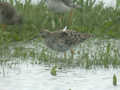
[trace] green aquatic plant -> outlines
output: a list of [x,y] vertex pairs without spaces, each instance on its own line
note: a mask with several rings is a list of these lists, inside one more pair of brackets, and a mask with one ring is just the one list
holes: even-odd
[[57,70],[57,66],[53,66],[50,72],[52,74],[50,75],[56,76],[57,75],[56,71],[57,73],[56,68]]
[[119,8],[120,6],[120,0],[116,0],[116,7]]
[[117,86],[117,77],[114,73],[113,78],[113,85],[116,86]]

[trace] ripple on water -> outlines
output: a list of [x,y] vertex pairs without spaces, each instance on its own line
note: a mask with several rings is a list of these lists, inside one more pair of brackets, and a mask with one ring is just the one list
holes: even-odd
[[[120,81],[119,76],[120,78],[120,72],[119,74],[120,69],[101,69],[99,68],[87,70],[79,68],[70,69],[58,70],[57,76],[52,76],[50,73],[50,67],[47,67],[43,65],[27,65],[29,66],[24,65],[20,65],[13,71],[17,71],[17,73],[13,72],[9,72],[9,74],[8,75],[4,77],[0,77],[0,81],[3,83],[0,83],[0,90],[69,90],[70,87],[73,90],[119,90],[120,88]],[[112,78],[114,73],[117,75],[118,79],[118,86],[114,87],[112,84]]]

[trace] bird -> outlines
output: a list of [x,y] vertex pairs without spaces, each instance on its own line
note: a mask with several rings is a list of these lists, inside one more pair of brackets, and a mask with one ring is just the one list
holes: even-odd
[[60,14],[68,12],[70,12],[69,19],[69,23],[73,23],[71,22],[72,14],[72,9],[77,8],[81,8],[81,6],[75,5],[73,2],[73,0],[45,0],[47,1],[47,5],[48,9],[49,9],[54,12]]
[[67,30],[63,31],[64,30],[59,30],[52,32],[51,32],[46,29],[47,30],[41,30],[38,36],[43,38],[47,47],[53,50],[60,52],[64,52],[64,56],[66,56],[65,53],[67,50],[71,50],[71,52],[72,56],[74,54],[74,50],[72,50],[72,46],[73,47],[83,42],[91,37],[93,37],[93,35],[86,33],[82,33],[75,31],[71,30]]
[[22,16],[18,14],[16,10],[12,5],[7,2],[0,2],[0,24],[1,24],[3,28],[7,25],[13,25],[18,24],[22,24]]

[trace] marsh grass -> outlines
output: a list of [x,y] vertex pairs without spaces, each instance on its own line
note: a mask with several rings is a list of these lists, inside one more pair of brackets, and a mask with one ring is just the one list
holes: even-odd
[[[5,31],[1,30],[0,31],[0,45],[2,45],[4,43],[17,41],[21,41],[28,40],[37,35],[38,35],[39,31],[45,28],[50,30],[51,31],[52,31],[63,28],[64,28],[67,24],[68,28],[81,32],[85,32],[92,33],[99,37],[107,36],[111,38],[119,38],[120,28],[119,22],[120,16],[120,11],[117,7],[116,9],[111,7],[104,8],[103,3],[101,3],[97,5],[95,5],[95,2],[90,0],[86,0],[86,2],[82,0],[79,1],[81,2],[77,2],[81,4],[82,8],[74,10],[73,12],[72,25],[68,25],[68,19],[69,13],[64,14],[63,17],[63,21],[61,26],[61,23],[59,21],[58,17],[59,17],[58,15],[48,10],[45,4],[44,0],[40,1],[42,2],[37,4],[38,5],[32,4],[31,5],[31,0],[24,0],[26,1],[25,4],[23,4],[19,1],[21,0],[10,0],[10,2],[12,5],[14,1],[15,3],[15,5],[14,5],[19,13],[23,16],[24,23],[21,25],[8,26]],[[4,1],[6,0],[2,0]]]
[[[114,44],[110,41],[107,43],[105,42],[100,45],[92,46],[95,44],[93,43],[92,42],[91,44],[92,45],[87,45],[88,42],[89,44],[91,43],[89,41],[86,42],[76,49],[74,49],[75,51],[74,57],[72,57],[70,51],[67,51],[67,58],[65,58],[63,53],[58,53],[60,52],[53,51],[50,49],[46,47],[42,46],[39,45],[40,49],[35,47],[36,48],[32,48],[24,47],[24,45],[20,47],[20,45],[15,47],[16,46],[10,46],[13,48],[6,48],[6,52],[4,48],[3,51],[1,53],[0,63],[4,63],[7,64],[9,62],[15,62],[15,60],[17,64],[19,63],[26,62],[30,62],[32,64],[44,64],[50,66],[56,66],[60,68],[65,67],[83,67],[87,69],[94,68],[97,66],[100,67],[108,68],[112,66],[114,68],[118,68],[120,65],[120,53],[118,48],[115,48]],[[34,46],[34,42],[36,43],[36,41],[34,41],[33,40],[33,44]],[[81,51],[78,53],[76,52]],[[93,48],[95,49],[92,49]],[[17,60],[18,59],[20,60]]]
[[114,73],[113,78],[113,85],[116,86],[117,86],[117,77]]
[[[20,0],[15,0],[15,6],[18,11],[23,17],[24,22],[21,26],[17,25],[9,26],[3,31],[0,27],[0,47],[7,46],[3,48],[0,50],[1,56],[12,57],[16,57],[14,58],[20,57],[24,62],[24,60],[28,60],[29,56],[31,59],[31,63],[36,64],[40,64],[42,63],[50,65],[58,65],[66,67],[67,66],[79,66],[87,68],[90,68],[94,66],[103,66],[107,68],[111,65],[114,67],[118,67],[120,64],[120,54],[118,49],[116,47],[115,49],[109,44],[99,48],[95,54],[94,52],[94,55],[89,56],[90,51],[88,50],[82,50],[82,55],[80,51],[78,54],[81,54],[75,59],[74,59],[70,56],[66,59],[58,57],[58,53],[49,51],[48,49],[42,47],[42,51],[38,53],[32,49],[25,49],[24,47],[20,47],[14,48],[14,51],[10,55],[11,51],[8,47],[10,46],[10,43],[14,43],[23,42],[23,43],[28,42],[33,38],[39,34],[40,30],[44,29],[49,29],[50,31],[54,31],[58,29],[64,28],[64,26],[68,26],[68,28],[75,30],[79,32],[85,32],[94,34],[97,38],[101,38],[103,39],[107,37],[108,39],[111,38],[119,38],[120,36],[120,21],[119,23],[120,17],[120,11],[118,8],[114,8],[110,7],[104,8],[103,3],[99,3],[98,5],[95,5],[95,2],[90,0],[86,0],[86,3],[82,0],[81,0],[76,3],[81,4],[82,8],[73,11],[72,25],[68,25],[68,22],[69,18],[68,19],[69,14],[67,13],[63,15],[63,22],[62,24],[60,23],[58,17],[60,16],[48,10],[46,6],[44,1],[40,1],[42,2],[35,5],[33,3],[32,5],[30,0],[26,0],[25,4],[21,4]],[[9,61],[10,59],[8,58],[4,61],[2,57],[0,61],[0,62],[5,61]],[[10,4],[14,4],[14,0],[10,0]],[[4,51],[7,50],[9,51]]]
[[117,4],[116,2],[116,7],[119,8],[120,6],[120,1],[118,0],[116,0]]

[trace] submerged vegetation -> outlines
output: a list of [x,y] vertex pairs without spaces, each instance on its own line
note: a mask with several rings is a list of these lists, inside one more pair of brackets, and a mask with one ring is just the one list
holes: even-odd
[[[47,49],[43,47],[40,48],[41,53],[40,51],[39,53],[32,49],[30,49],[23,47],[16,47],[12,50],[8,47],[9,45],[13,46],[18,43],[19,45],[19,42],[26,42],[30,40],[34,37],[39,34],[40,30],[45,29],[47,29],[51,31],[54,31],[58,29],[63,28],[67,25],[69,29],[75,30],[79,32],[85,32],[94,34],[97,38],[108,39],[113,38],[115,39],[120,38],[120,10],[119,8],[107,7],[105,8],[103,3],[98,3],[100,4],[95,5],[95,0],[85,0],[87,1],[80,0],[76,3],[81,4],[82,8],[74,10],[73,12],[72,25],[68,25],[69,17],[68,19],[69,14],[68,13],[64,14],[63,18],[63,22],[62,25],[59,21],[58,16],[54,13],[48,10],[45,4],[44,0],[37,4],[33,4],[32,5],[31,0],[26,0],[25,4],[21,3],[20,0],[14,0],[10,0],[10,4],[14,4],[14,1],[15,1],[15,6],[16,8],[23,17],[25,23],[19,26],[15,25],[13,26],[9,26],[4,30],[3,31],[1,27],[0,30],[0,49],[1,47],[0,53],[1,57],[0,60],[2,65],[4,63],[2,62],[7,62],[11,59],[9,58],[12,57],[17,58],[18,57],[22,60],[28,60],[32,59],[31,63],[36,64],[38,64],[43,63],[52,65],[53,64],[61,66],[81,66],[86,68],[90,68],[97,65],[99,66],[101,65],[107,68],[111,65],[114,67],[116,67],[120,65],[120,54],[118,49],[113,47],[111,43],[103,44],[101,47],[98,45],[97,51],[91,51],[88,49],[84,50],[84,49],[77,52],[78,57],[77,55],[74,59],[70,56],[67,58],[60,58],[56,52],[52,52]],[[7,57],[3,61],[3,56]],[[91,47],[87,42],[88,47]],[[14,42],[14,45],[10,44]],[[94,52],[93,54],[90,52]]]
[[116,86],[117,86],[117,78],[115,74],[113,76],[113,85]]

